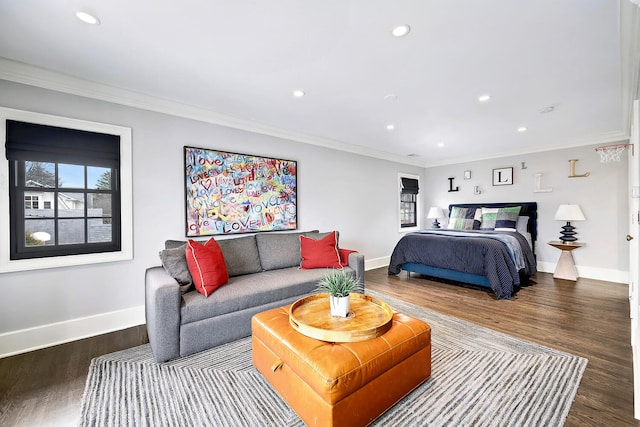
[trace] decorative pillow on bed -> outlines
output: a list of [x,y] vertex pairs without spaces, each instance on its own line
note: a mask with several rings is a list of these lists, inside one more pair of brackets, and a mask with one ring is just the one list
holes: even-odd
[[521,234],[525,235],[529,233],[528,230],[529,217],[527,216],[519,216],[517,222],[516,227],[516,231],[520,233]]
[[529,247],[533,248],[532,236],[528,229],[529,217],[527,216],[519,216],[517,221],[516,230],[516,231],[524,236],[527,241],[529,245]]
[[480,208],[468,208],[452,207],[447,228],[449,229],[466,230],[477,230],[480,228],[480,224],[482,209]]
[[482,219],[480,227],[481,230],[512,231],[516,231],[517,222],[521,207],[517,206],[517,207],[491,208],[482,208]]

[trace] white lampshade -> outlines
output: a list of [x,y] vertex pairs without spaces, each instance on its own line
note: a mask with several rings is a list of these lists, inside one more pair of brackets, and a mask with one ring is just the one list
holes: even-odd
[[444,218],[445,216],[443,209],[438,207],[431,207],[428,213],[427,218],[431,219]]
[[555,215],[554,219],[562,221],[582,221],[586,220],[584,215],[580,208],[578,204],[563,204],[559,206],[559,207]]

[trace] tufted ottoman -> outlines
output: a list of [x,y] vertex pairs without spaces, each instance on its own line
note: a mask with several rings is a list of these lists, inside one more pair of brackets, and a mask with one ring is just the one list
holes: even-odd
[[289,323],[289,305],[256,314],[252,319],[252,359],[256,367],[308,426],[352,426],[367,425],[428,378],[431,373],[431,350],[430,327],[424,322],[399,313],[393,315],[391,328],[380,337],[364,341],[349,343],[333,343],[312,339],[294,330]]

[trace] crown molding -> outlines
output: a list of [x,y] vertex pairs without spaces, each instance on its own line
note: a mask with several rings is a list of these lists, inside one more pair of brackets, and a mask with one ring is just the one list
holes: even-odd
[[207,109],[149,95],[83,79],[0,57],[0,79],[64,93],[108,102],[208,123],[264,135],[351,153],[399,163],[423,167],[424,162],[419,159],[393,154],[327,138],[323,138],[218,113]]
[[527,149],[498,153],[494,153],[484,156],[462,157],[441,162],[426,163],[422,165],[426,168],[465,163],[501,158],[544,152],[595,145],[606,145],[628,140],[630,137],[629,133],[621,131],[611,131],[592,138],[587,138],[580,140],[560,142],[545,146],[532,149]]
[[307,144],[403,164],[426,168],[549,151],[588,145],[613,143],[629,138],[631,105],[637,91],[640,72],[639,38],[640,32],[640,14],[637,7],[630,5],[632,18],[625,17],[626,25],[622,25],[621,45],[623,61],[623,80],[623,131],[609,133],[579,141],[560,142],[548,146],[473,157],[464,157],[438,162],[430,162],[418,157],[409,157],[368,148],[328,138],[323,138],[272,126],[215,112],[207,109],[112,86],[60,73],[0,57],[0,79],[60,92],[193,120],[268,136]]

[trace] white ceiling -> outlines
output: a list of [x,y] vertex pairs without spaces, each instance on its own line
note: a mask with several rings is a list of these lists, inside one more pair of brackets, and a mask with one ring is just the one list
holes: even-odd
[[[426,165],[430,165],[564,147],[618,141],[628,134],[629,81],[623,72],[625,35],[621,27],[621,5],[629,0],[384,0],[235,0],[103,0],[0,0],[0,59],[0,77],[11,79],[8,69],[24,66],[16,62],[134,92],[177,102],[232,126],[256,129],[302,141]],[[91,26],[76,19],[77,10],[89,11],[100,19],[100,25]],[[398,24],[410,24],[411,32],[404,38],[391,37],[391,29]],[[477,96],[487,93],[493,96],[489,103],[478,103]],[[306,96],[299,99],[292,96],[293,89],[305,90]],[[550,113],[539,112],[550,105],[556,108]],[[518,133],[516,128],[526,126],[528,132]],[[393,123],[396,129],[388,131],[385,125]]]

